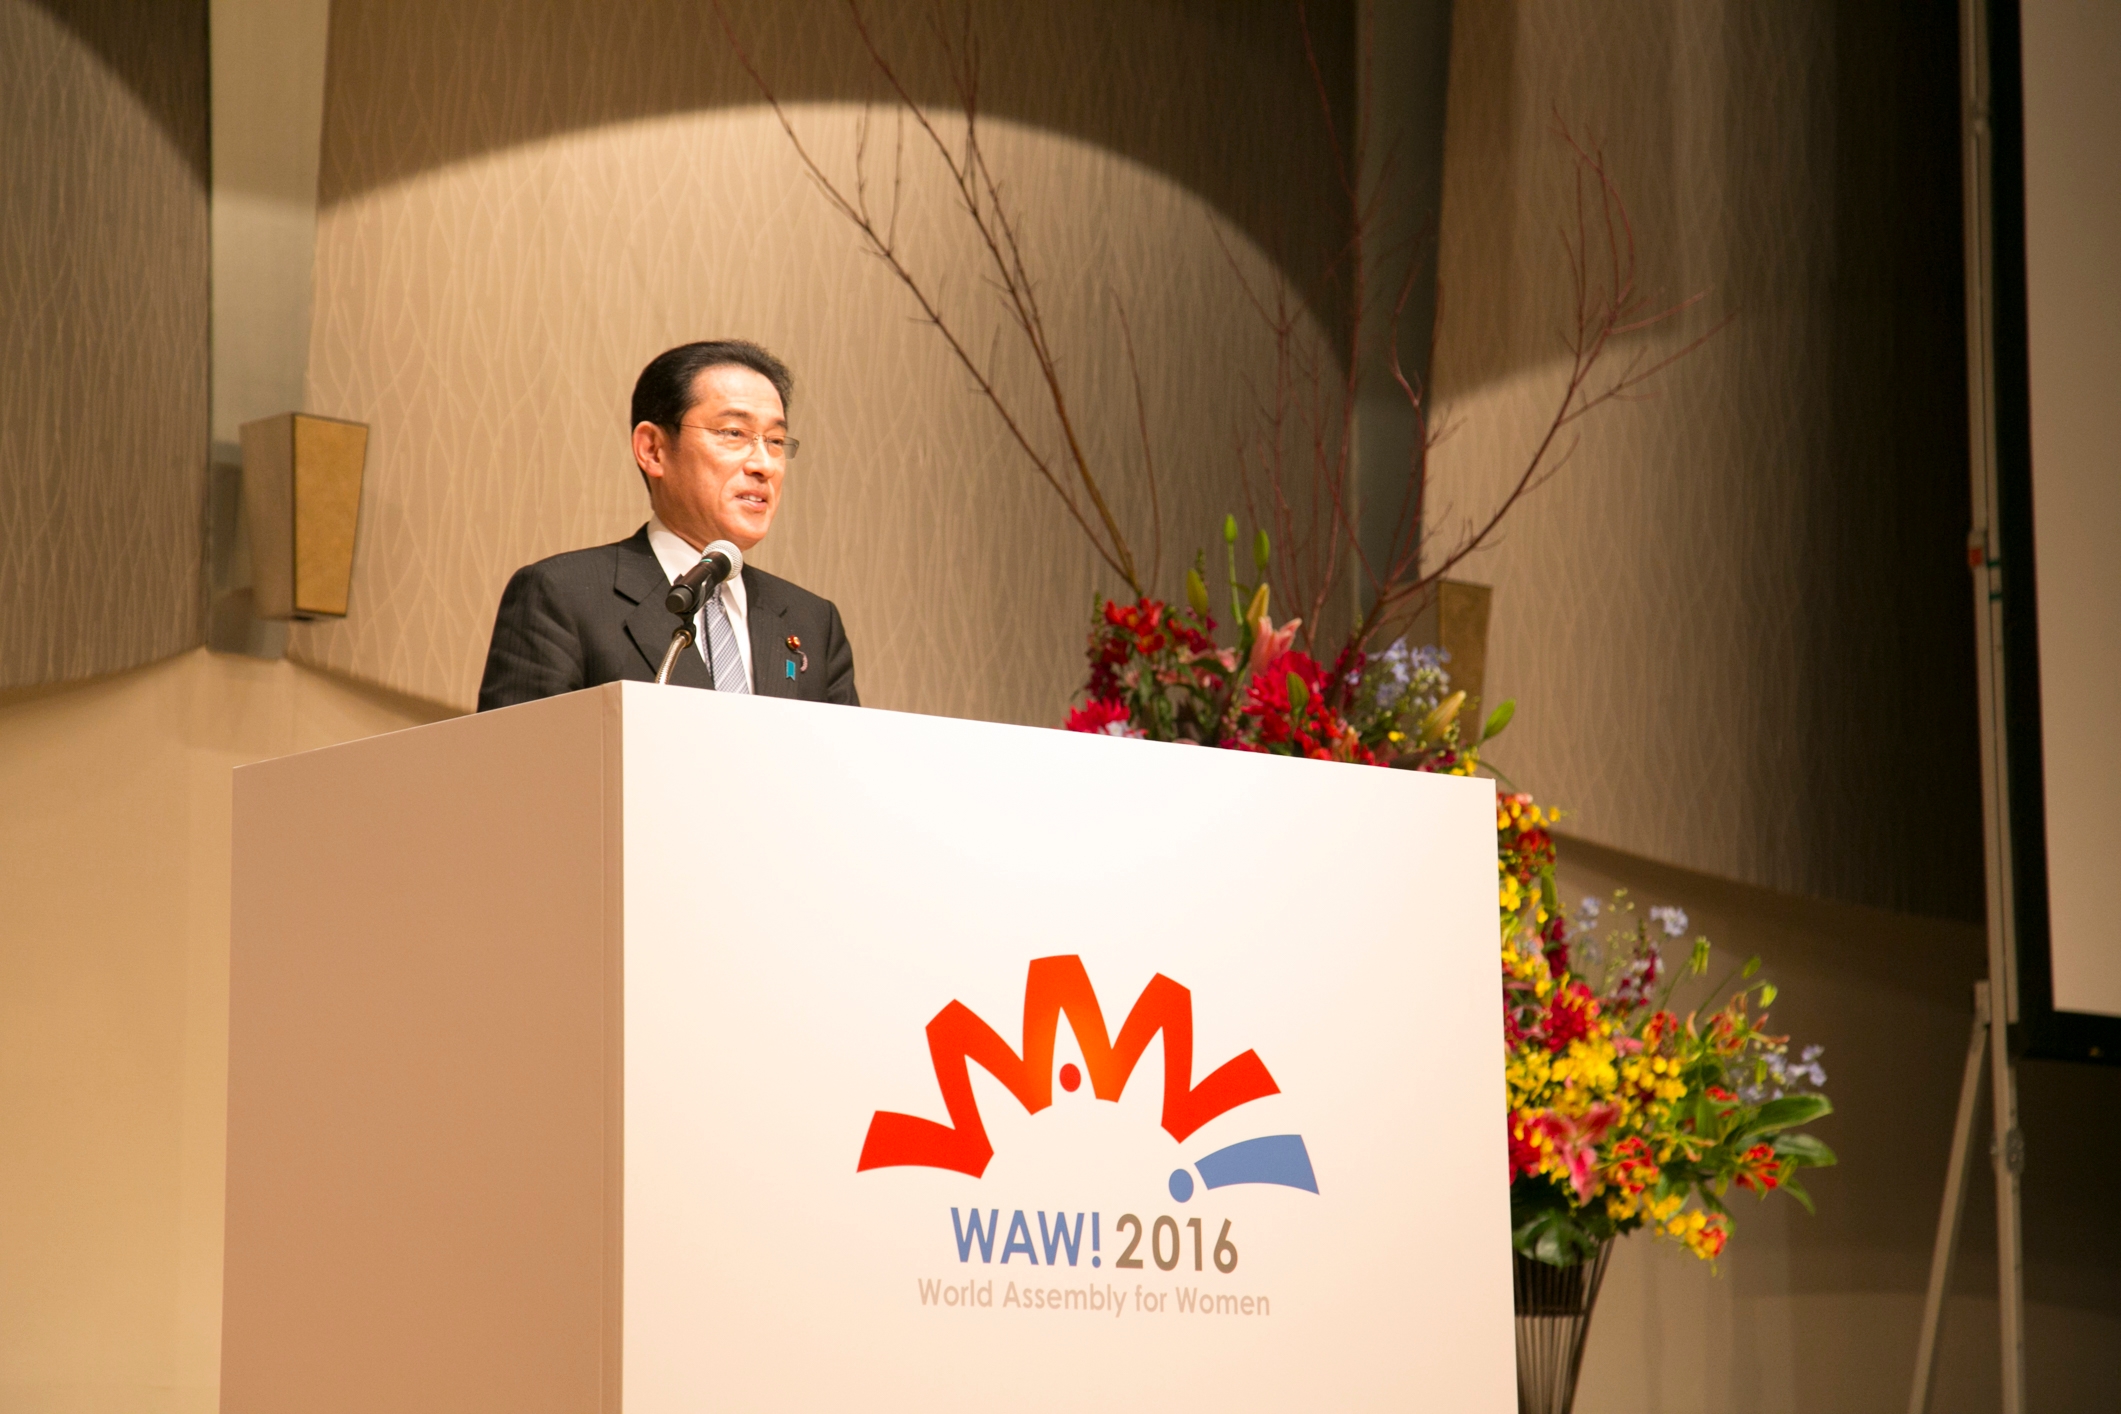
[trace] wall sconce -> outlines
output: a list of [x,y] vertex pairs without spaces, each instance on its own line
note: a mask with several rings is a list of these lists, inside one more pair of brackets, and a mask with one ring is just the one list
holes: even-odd
[[1450,655],[1446,667],[1452,688],[1466,691],[1466,701],[1458,719],[1463,741],[1475,741],[1484,724],[1483,705],[1488,634],[1493,591],[1490,586],[1441,579],[1434,587],[1432,598],[1415,618],[1406,637],[1412,645],[1441,647]]

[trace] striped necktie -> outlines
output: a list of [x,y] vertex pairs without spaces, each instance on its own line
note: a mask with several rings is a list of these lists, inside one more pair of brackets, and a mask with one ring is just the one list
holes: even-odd
[[706,624],[712,680],[716,691],[731,693],[750,693],[751,689],[733,629],[723,605],[721,594],[718,587],[707,599],[702,611]]

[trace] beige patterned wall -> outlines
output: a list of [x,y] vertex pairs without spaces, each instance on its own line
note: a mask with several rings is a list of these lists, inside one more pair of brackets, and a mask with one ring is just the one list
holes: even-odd
[[[851,628],[864,702],[903,709],[1052,724],[1081,678],[1080,646],[1093,591],[1117,589],[898,287],[804,178],[783,135],[690,5],[554,8],[517,30],[476,6],[418,7],[340,0],[334,6],[308,405],[374,427],[349,618],[296,630],[294,655],[405,692],[467,707],[473,700],[500,586],[525,561],[631,533],[647,510],[627,449],[627,398],[640,365],[669,344],[730,333],[760,339],[797,370],[793,422],[806,444],[760,564],[839,601]],[[1152,537],[1115,300],[1131,319],[1162,490],[1165,586],[1238,500],[1230,442],[1270,347],[1238,292],[1216,231],[1255,282],[1273,273],[1252,235],[1303,225],[1290,190],[1315,179],[1300,47],[1271,47],[1214,7],[1112,8],[1101,23],[1062,23],[1043,7],[978,12],[988,65],[994,109],[1061,123],[1051,92],[1111,93],[1139,79],[1182,91],[1080,125],[1132,133],[1140,157],[1014,116],[986,119],[986,138],[1023,223],[1071,396],[1144,553]],[[998,348],[1002,383],[1028,410],[1040,444],[1058,452],[1058,436],[1035,400],[1034,371],[1001,330],[972,245],[932,160],[909,145],[900,232],[976,348]],[[738,19],[767,62],[803,58],[790,89],[861,91],[864,72],[836,8],[752,5]],[[813,99],[791,107],[798,129],[833,170],[851,174],[859,106]],[[1229,61],[1278,75],[1282,116],[1231,110]],[[872,142],[888,189],[889,125]]]
[[0,0],[0,376],[0,689],[88,677],[162,658],[200,642],[207,419],[206,37],[204,4],[34,3]]
[[1657,357],[1723,315],[1732,323],[1645,402],[1610,409],[1582,427],[1574,461],[1514,519],[1503,546],[1470,569],[1498,586],[1488,681],[1522,706],[1496,760],[1527,786],[1573,811],[1573,830],[1631,852],[1770,887],[1934,914],[1978,915],[1980,866],[1970,605],[1962,560],[1967,508],[1957,235],[1955,37],[1948,12],[1924,22],[1810,0],[1755,3],[1525,0],[1457,7],[1448,122],[1437,387],[1458,427],[1437,458],[1439,499],[1461,516],[1491,503],[1558,394],[1565,272],[1557,239],[1571,170],[1552,132],[1556,114],[1604,146],[1634,215],[1645,294],[1663,301],[1706,290],[1708,315],[1622,350]]

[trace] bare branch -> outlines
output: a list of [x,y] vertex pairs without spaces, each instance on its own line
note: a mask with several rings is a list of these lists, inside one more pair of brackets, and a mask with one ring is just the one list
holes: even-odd
[[[873,65],[897,100],[900,109],[889,217],[880,223],[871,212],[868,193],[869,123],[866,110],[856,129],[855,174],[852,193],[834,181],[802,141],[789,116],[734,28],[721,0],[712,0],[718,21],[736,57],[775,116],[803,168],[831,207],[856,230],[865,251],[882,262],[917,304],[923,321],[936,330],[1031,466],[1054,492],[1102,560],[1137,594],[1147,593],[1125,536],[1086,455],[1061,380],[1058,361],[1046,332],[1015,221],[979,140],[978,48],[967,8],[961,40],[953,41],[937,10],[931,13],[931,30],[948,63],[964,120],[962,147],[956,148],[912,93],[878,42],[857,0],[848,0],[849,18]],[[928,286],[913,271],[898,247],[898,219],[904,184],[904,123],[908,115],[949,176],[959,204],[985,251],[990,281],[1037,363],[1050,407],[1068,450],[1067,478],[1035,447],[1023,418],[1001,392],[993,353],[984,365],[976,359]],[[1070,490],[1071,481],[1087,495],[1096,519],[1086,516]]]
[[[1392,143],[1373,172],[1366,158],[1375,91],[1366,41],[1356,76],[1357,125],[1344,139],[1303,0],[1296,0],[1303,54],[1341,196],[1344,233],[1331,246],[1318,287],[1345,297],[1344,319],[1328,334],[1304,315],[1282,264],[1255,279],[1219,221],[1208,222],[1236,289],[1269,338],[1271,379],[1240,378],[1252,425],[1233,432],[1232,455],[1245,514],[1271,540],[1271,578],[1285,606],[1304,617],[1303,646],[1314,653],[1334,595],[1353,585],[1367,597],[1335,662],[1357,662],[1377,636],[1396,631],[1468,557],[1495,546],[1514,508],[1569,464],[1580,444],[1582,418],[1611,403],[1641,398],[1658,378],[1714,337],[1726,320],[1666,351],[1635,345],[1615,359],[1615,342],[1650,334],[1689,313],[1705,296],[1654,306],[1638,292],[1635,229],[1601,151],[1553,122],[1571,161],[1572,188],[1557,235],[1569,285],[1563,327],[1556,331],[1566,367],[1546,421],[1488,513],[1464,521],[1447,541],[1438,530],[1456,516],[1430,507],[1430,455],[1454,430],[1448,421],[1431,421],[1424,380],[1404,366],[1401,328],[1422,274],[1427,228],[1388,241],[1378,234],[1385,191],[1400,156]],[[811,182],[913,299],[921,320],[936,330],[1021,452],[1116,576],[1143,597],[1162,574],[1161,495],[1140,362],[1125,304],[1108,284],[1134,396],[1135,429],[1148,499],[1150,553],[1145,577],[1086,445],[1064,376],[1065,363],[1046,323],[1022,217],[983,138],[978,37],[967,4],[953,23],[936,0],[927,24],[963,125],[943,122],[917,101],[856,0],[846,0],[853,30],[898,107],[889,215],[872,213],[870,175],[872,119],[866,108],[856,124],[851,192],[815,160],[737,36],[720,0],[712,2],[732,49],[775,115]],[[977,282],[1001,308],[983,360],[944,305],[942,282],[921,279],[898,244],[910,120],[918,148],[936,161],[979,252]],[[1389,534],[1366,545],[1358,521],[1356,417],[1364,392],[1366,328],[1381,318],[1385,374],[1412,419],[1414,439],[1394,505],[1379,491],[1373,521],[1390,505]],[[1004,343],[1029,355],[1039,377],[1031,411],[1002,391]],[[1440,289],[1427,341],[1432,358],[1442,302]],[[1358,8],[1364,41],[1372,19],[1368,5]],[[1328,690],[1345,702],[1345,673]]]
[[1150,496],[1152,517],[1152,539],[1150,583],[1158,582],[1161,573],[1162,527],[1160,503],[1145,400],[1139,366],[1124,303],[1108,285],[1108,294],[1112,300],[1121,329],[1126,356],[1133,387],[1144,472]]

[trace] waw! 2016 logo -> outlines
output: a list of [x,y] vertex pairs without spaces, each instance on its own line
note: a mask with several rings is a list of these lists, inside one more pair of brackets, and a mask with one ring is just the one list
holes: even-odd
[[[1181,1144],[1210,1121],[1255,1100],[1281,1092],[1258,1053],[1248,1049],[1193,1084],[1193,1005],[1190,990],[1161,973],[1149,980],[1114,1039],[1084,966],[1078,955],[1038,958],[1029,964],[1024,997],[1021,1055],[972,1010],[954,999],[927,1024],[926,1037],[949,1124],[889,1111],[874,1112],[861,1151],[857,1172],[890,1167],[929,1167],[981,1177],[994,1154],[971,1083],[968,1065],[976,1063],[1001,1082],[1030,1115],[1052,1105],[1056,1032],[1064,1014],[1077,1040],[1094,1097],[1117,1103],[1151,1040],[1161,1033],[1165,1068],[1161,1127]],[[1174,1200],[1186,1203],[1195,1191],[1194,1172],[1208,1190],[1238,1184],[1273,1184],[1318,1193],[1316,1178],[1301,1135],[1266,1135],[1222,1147],[1171,1173],[1167,1185]],[[1072,1063],[1057,1072],[1062,1089],[1073,1092],[1083,1078]]]

